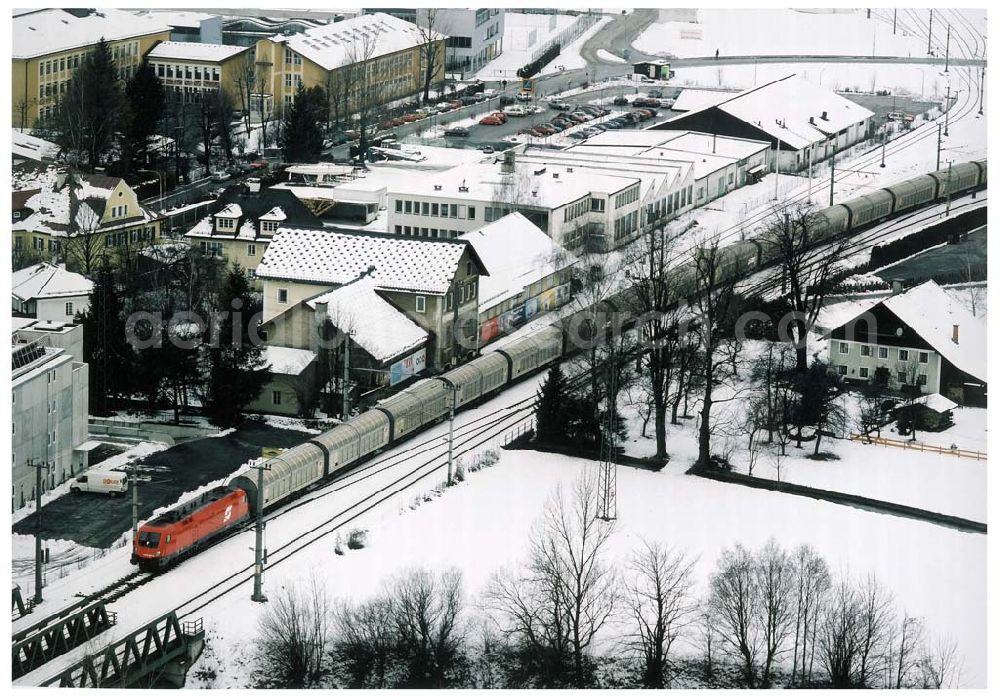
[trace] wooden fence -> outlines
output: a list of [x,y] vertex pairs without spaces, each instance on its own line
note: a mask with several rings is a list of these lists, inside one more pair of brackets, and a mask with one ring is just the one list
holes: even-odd
[[911,441],[869,436],[855,433],[850,436],[850,440],[860,442],[880,445],[902,449],[950,455],[978,460],[987,460],[986,453],[973,450],[940,447]]

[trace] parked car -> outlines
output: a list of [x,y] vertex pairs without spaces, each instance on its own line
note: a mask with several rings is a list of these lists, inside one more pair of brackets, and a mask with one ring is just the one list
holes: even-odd
[[624,123],[617,120],[609,120],[601,124],[606,129],[616,130],[622,128]]
[[453,109],[457,109],[462,107],[464,104],[462,100],[458,99],[448,102],[448,103]]
[[463,96],[461,99],[461,104],[464,106],[468,106],[477,103],[477,99],[473,96]]
[[128,475],[124,472],[108,471],[104,472],[92,471],[77,477],[70,485],[70,491],[74,493],[88,492],[109,494],[109,496],[124,495],[128,488]]
[[891,112],[887,114],[886,119],[892,121],[910,122],[914,121],[914,116],[903,112]]
[[481,118],[479,122],[480,125],[494,126],[498,126],[503,124],[502,120],[495,116],[492,115]]
[[268,169],[268,162],[261,160],[260,160],[250,163],[250,169],[254,171],[260,171]]
[[577,123],[581,123],[590,120],[591,116],[587,114],[579,112],[574,112],[567,115],[570,119]]
[[360,132],[356,130],[345,130],[344,135],[350,140],[356,140],[360,138]]
[[647,97],[654,98],[658,99],[662,98],[662,91],[658,90],[651,90],[647,92]]
[[524,102],[528,102],[532,100],[532,93],[522,91],[516,94],[516,100]]
[[553,129],[557,132],[561,132],[567,129],[566,125],[554,122],[550,122],[543,125]]
[[498,90],[490,88],[485,90],[481,93],[487,98],[492,98],[498,96]]
[[540,124],[533,127],[535,130],[545,135],[551,135],[556,133],[556,130],[552,127],[548,125],[544,124]]
[[470,133],[469,129],[461,126],[457,126],[444,130],[444,136],[461,137],[467,137]]
[[560,111],[566,111],[571,108],[569,104],[563,101],[559,100],[552,100],[548,102],[550,108]]
[[525,116],[529,113],[525,106],[519,105],[511,105],[504,108],[503,112],[508,116],[512,116],[516,117]]
[[573,133],[568,134],[567,138],[568,137],[575,140],[585,140],[590,136],[586,132],[578,131]]
[[416,114],[411,113],[403,116],[402,120],[407,123],[411,123],[420,120]]
[[230,173],[224,170],[219,170],[212,173],[211,178],[213,181],[220,182],[228,180],[230,177]]
[[494,146],[488,145],[483,145],[479,147],[479,150],[486,154],[491,154],[495,152]]
[[659,99],[651,98],[638,98],[633,101],[632,105],[638,107],[651,107],[658,108],[660,107],[660,103]]
[[499,111],[489,114],[490,116],[494,116],[500,119],[502,123],[506,123],[508,116],[502,112]]
[[499,99],[499,106],[502,108],[508,105],[514,104],[516,100],[514,97],[506,95],[501,95]]
[[614,97],[613,104],[617,106],[625,106],[629,105],[629,102],[624,96]]

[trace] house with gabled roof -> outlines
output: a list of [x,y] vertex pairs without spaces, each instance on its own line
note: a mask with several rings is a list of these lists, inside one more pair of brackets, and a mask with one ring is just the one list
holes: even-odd
[[874,379],[880,367],[888,371],[888,387],[899,391],[906,386],[919,385],[924,394],[941,394],[958,403],[972,405],[985,405],[987,382],[987,346],[985,322],[973,315],[932,280],[885,299],[829,332],[829,362],[846,380],[860,383]]
[[185,235],[192,245],[198,245],[203,253],[225,257],[229,263],[241,265],[252,278],[256,278],[257,267],[279,227],[322,228],[322,223],[303,202],[288,190],[260,187],[259,182],[243,186],[230,186],[217,200],[210,210],[210,214],[194,225]]
[[15,271],[12,275],[12,311],[17,316],[33,318],[46,321],[73,322],[77,314],[84,313],[89,309],[90,299],[93,289],[93,282],[85,276],[65,270],[65,265],[57,266],[46,262]]
[[[362,331],[361,324],[370,323],[374,338],[368,343],[359,333],[357,343],[379,362],[394,359],[419,343],[416,331],[402,331],[390,345],[378,346],[381,327],[392,309],[426,333],[426,365],[436,369],[460,363],[476,354],[479,276],[489,274],[474,248],[467,241],[418,239],[332,228],[316,229],[281,227],[271,241],[256,272],[263,285],[263,330],[269,343],[307,348],[319,339],[317,313],[334,315],[330,307],[367,306],[372,312],[352,312],[352,327],[337,326],[344,331]],[[364,279],[364,283],[340,294],[330,292]],[[412,345],[398,346],[397,339],[414,334]]]
[[816,163],[864,140],[869,135],[874,114],[862,106],[796,74],[792,74],[735,94],[718,94],[719,98],[705,101],[703,105],[655,126],[652,130],[688,130],[768,142],[774,149],[770,160],[772,171],[777,152],[780,171],[798,171],[808,168],[810,161]]
[[68,165],[25,162],[12,169],[13,198],[12,205],[17,216],[12,225],[13,246],[15,251],[33,252],[38,256],[65,261],[77,269],[85,272],[94,268],[106,257],[113,263],[123,254],[130,254],[160,240],[162,223],[165,217],[140,203],[134,190],[120,177],[81,173]]

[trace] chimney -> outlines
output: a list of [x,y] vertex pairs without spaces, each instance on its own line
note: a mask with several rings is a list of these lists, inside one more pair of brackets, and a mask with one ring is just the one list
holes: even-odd
[[815,125],[815,121],[814,117],[810,116],[809,118],[809,122],[811,125]]
[[558,179],[559,177],[559,176],[558,172],[553,172],[553,179]]
[[516,156],[514,150],[507,150],[504,154],[504,158],[501,167],[501,173],[510,174],[514,173],[516,161]]
[[891,282],[892,295],[894,296],[900,294],[903,289],[902,280],[898,279],[893,279]]
[[55,190],[57,191],[61,190],[65,183],[67,178],[67,174],[65,170],[58,170],[56,176],[56,181]]
[[248,192],[253,193],[260,193],[261,187],[261,180],[255,177],[247,179]]
[[827,111],[823,111],[821,115],[822,120],[828,120],[828,115],[827,117],[828,112]]
[[959,344],[959,325],[955,324],[952,328],[952,340],[955,344]]

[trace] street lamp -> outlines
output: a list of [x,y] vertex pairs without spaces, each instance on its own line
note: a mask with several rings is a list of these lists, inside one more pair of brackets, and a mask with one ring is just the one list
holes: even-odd
[[161,172],[154,170],[141,169],[137,169],[136,172],[139,173],[154,173],[157,177],[159,189],[159,200],[160,212],[162,215],[163,209],[163,177]]

